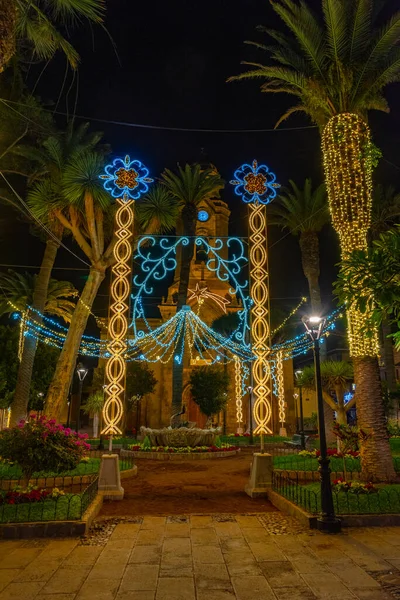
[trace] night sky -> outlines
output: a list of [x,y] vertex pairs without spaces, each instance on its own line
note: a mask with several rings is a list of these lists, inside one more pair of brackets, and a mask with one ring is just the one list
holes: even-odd
[[[96,122],[95,119],[169,127],[211,129],[272,129],[281,114],[294,101],[287,96],[261,94],[257,81],[226,83],[228,77],[241,71],[240,60],[265,60],[267,56],[242,42],[249,39],[262,41],[264,36],[254,30],[260,24],[278,28],[282,26],[267,0],[204,0],[198,3],[191,0],[156,0],[152,2],[138,2],[130,0],[108,0],[106,27],[116,46],[117,56],[107,34],[99,28],[82,27],[70,38],[82,57],[77,88],[70,72],[61,95],[66,61],[59,55],[44,72],[37,89],[43,100],[58,100],[58,111],[72,111],[78,90],[76,113],[92,121],[93,129],[104,131],[104,139],[111,144],[114,154],[129,154],[142,160],[156,177],[166,167],[174,168],[176,164],[207,159],[216,165],[224,179],[228,182],[237,166],[254,158],[269,165],[283,186],[292,178],[300,185],[310,175],[316,185],[323,181],[318,129],[294,131],[285,128],[311,126],[310,122],[303,116],[292,117],[276,131],[260,133],[200,133],[163,131]],[[300,253],[295,238],[271,227],[270,239],[271,295],[274,303],[286,309],[297,304],[298,298],[307,293],[307,284],[301,270]],[[376,180],[400,186],[400,158],[397,153],[400,130],[399,86],[392,86],[386,94],[393,111],[389,116],[382,113],[372,115],[370,120],[375,141],[385,156],[375,174]],[[1,263],[39,265],[43,247],[39,240],[29,236],[27,225],[20,224],[11,230],[7,228],[0,243]],[[332,306],[331,287],[338,255],[336,236],[329,227],[321,235],[321,286],[326,311]],[[228,184],[222,196],[233,211],[231,222],[231,235],[245,235],[244,222],[245,209]],[[53,274],[58,278],[72,279],[81,289],[85,272],[57,270]],[[64,250],[59,250],[57,267],[85,267]],[[104,284],[95,303],[94,313],[105,314],[107,309],[107,288]],[[37,73],[33,70],[30,75],[30,84],[34,83]],[[58,115],[59,125],[64,119]]]

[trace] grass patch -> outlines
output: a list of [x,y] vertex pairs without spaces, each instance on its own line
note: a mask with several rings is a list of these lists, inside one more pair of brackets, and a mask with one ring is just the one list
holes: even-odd
[[[351,514],[396,514],[400,513],[400,484],[380,484],[376,486],[378,490],[376,493],[364,494],[356,494],[342,491],[338,492],[333,491],[333,499],[335,511],[338,515]],[[313,483],[308,485],[294,485],[282,486],[279,493],[311,513],[315,514],[321,511],[320,483]]]
[[[311,457],[310,458],[297,455],[298,454],[287,454],[289,455],[274,456],[273,459],[274,468],[290,471],[318,471],[319,465],[317,458]],[[333,472],[338,472],[342,473],[345,469],[348,473],[361,472],[361,462],[359,458],[348,458],[330,457],[330,467]],[[394,466],[396,471],[400,471],[400,456],[393,455],[393,460]]]
[[[99,472],[101,460],[100,458],[90,458],[88,462],[79,463],[75,469],[58,473],[51,471],[42,471],[33,473],[32,479],[58,477],[66,477],[81,476],[96,474]],[[18,480],[23,477],[22,471],[18,465],[12,465],[0,463],[0,479],[13,479]],[[131,468],[131,462],[122,458],[120,461],[120,470],[122,471]]]
[[[248,436],[222,435],[219,435],[221,442],[226,443],[237,446],[242,445],[250,445],[250,437]],[[279,436],[265,436],[264,441],[265,445],[287,441],[292,438],[290,438]],[[260,436],[253,436],[254,444],[260,444],[261,441]]]
[[0,505],[0,523],[13,523],[43,521],[79,520],[82,515],[82,496],[77,494],[66,494],[56,499],[47,499],[40,502],[20,504],[4,504]]
[[394,437],[389,440],[391,450],[393,455],[400,455],[400,437]]

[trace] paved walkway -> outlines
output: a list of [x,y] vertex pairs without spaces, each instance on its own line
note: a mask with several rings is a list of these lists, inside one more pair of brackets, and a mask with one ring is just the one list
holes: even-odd
[[334,600],[392,600],[400,597],[400,530],[395,528],[351,530],[338,536],[327,536],[317,533],[303,532],[275,535],[268,531],[268,516],[219,516],[193,516],[179,523],[179,518],[146,517],[138,522],[117,524],[105,545],[82,545],[79,540],[0,541],[0,600],[30,600],[36,598],[48,600],[300,600],[323,598]]

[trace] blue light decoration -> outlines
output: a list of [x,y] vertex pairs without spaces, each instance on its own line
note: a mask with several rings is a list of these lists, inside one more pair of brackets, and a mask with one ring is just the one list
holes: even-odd
[[[148,323],[143,308],[142,299],[144,295],[150,296],[153,292],[153,282],[163,280],[171,271],[175,271],[177,264],[176,254],[179,246],[186,246],[189,242],[188,237],[181,237],[173,241],[167,238],[156,238],[152,236],[144,236],[139,239],[135,256],[135,260],[141,262],[141,272],[134,276],[133,282],[137,290],[132,296],[133,304],[132,326],[134,334],[134,338],[139,339],[152,331],[151,327]],[[222,281],[230,282],[231,286],[229,292],[232,296],[237,295],[243,309],[238,311],[239,323],[235,331],[231,333],[227,340],[233,340],[248,348],[250,347],[247,341],[249,329],[249,310],[252,302],[246,292],[248,285],[247,281],[240,283],[237,278],[247,261],[243,242],[238,238],[230,238],[224,239],[216,238],[212,240],[202,237],[195,238],[195,244],[203,248],[208,257],[206,268],[215,273],[218,278]],[[232,258],[222,258],[220,252],[225,247],[232,251]],[[137,320],[144,320],[147,331],[137,329]],[[160,258],[160,248],[163,252]]]
[[209,213],[206,210],[202,209],[203,210],[199,210],[198,213],[197,217],[200,222],[204,222],[208,221],[209,217]]
[[276,188],[281,187],[276,182],[276,177],[274,173],[273,174],[265,164],[259,165],[257,160],[253,160],[251,165],[246,163],[234,172],[234,179],[229,182],[234,186],[235,195],[240,196],[245,203],[258,202],[265,205],[270,203],[277,196]]
[[344,399],[344,403],[345,405],[352,400],[354,396],[354,392],[347,392],[346,394],[345,392],[343,399]]
[[104,188],[110,193],[113,198],[120,198],[137,200],[142,195],[148,191],[148,183],[153,182],[153,179],[148,177],[149,171],[139,160],[132,160],[128,155],[123,159],[117,158],[110,164],[105,167],[105,174],[100,175],[100,178],[104,180]]

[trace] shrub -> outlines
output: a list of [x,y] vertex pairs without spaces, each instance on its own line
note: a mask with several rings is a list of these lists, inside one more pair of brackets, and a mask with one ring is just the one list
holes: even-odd
[[21,421],[18,426],[0,431],[0,455],[3,459],[11,461],[19,465],[28,482],[34,472],[49,471],[58,473],[75,468],[79,463],[90,446],[85,441],[88,434],[80,434],[59,424],[53,419],[48,419],[44,416],[38,417],[33,414],[30,421]]
[[400,426],[397,420],[393,419],[390,419],[387,424],[387,428],[389,436],[392,437],[400,437]]

